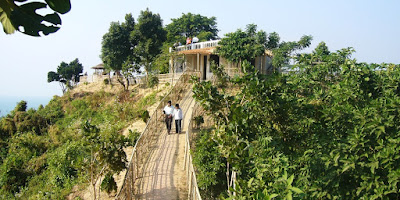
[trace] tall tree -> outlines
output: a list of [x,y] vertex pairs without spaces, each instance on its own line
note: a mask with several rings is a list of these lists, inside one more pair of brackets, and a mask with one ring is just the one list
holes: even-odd
[[263,54],[265,51],[267,43],[267,34],[263,31],[257,31],[257,26],[253,24],[247,25],[245,32],[240,29],[235,32],[230,33],[226,34],[226,37],[221,40],[217,49],[218,54],[223,57],[230,61],[235,62],[240,62],[245,60],[250,61]]
[[[102,44],[101,56],[100,56],[104,64],[105,68],[116,71],[118,75],[122,71],[127,81],[130,73],[137,71],[137,67],[135,67],[136,60],[133,54],[133,49],[137,44],[137,40],[130,37],[131,32],[135,29],[135,21],[131,14],[127,14],[125,17],[125,22],[121,23],[117,22],[111,22],[109,30],[103,37]],[[128,89],[129,81],[124,82],[118,77],[118,81],[123,85],[125,89]]]
[[240,29],[235,32],[230,33],[226,34],[226,37],[222,39],[217,48],[217,52],[228,60],[233,62],[240,63],[245,60],[251,62],[258,56],[263,55],[266,49],[271,50],[273,54],[272,65],[278,69],[285,65],[289,63],[291,58],[292,54],[297,51],[303,49],[307,47],[311,44],[312,37],[307,35],[302,37],[299,41],[287,42],[280,42],[280,36],[275,32],[268,34],[263,31],[257,31],[257,26],[254,24],[248,24],[245,31]]
[[174,19],[170,19],[173,21],[166,26],[168,42],[173,42],[179,41],[183,43],[187,37],[192,37],[197,36],[201,41],[205,40],[216,39],[218,36],[218,31],[217,26],[216,17],[212,17],[208,18],[208,17],[197,14],[188,13],[186,14],[183,13],[181,17]]
[[[55,32],[59,30],[61,23],[61,19],[59,14],[64,14],[70,11],[71,7],[70,0],[45,0],[45,2],[37,2],[30,0],[27,3],[26,0],[0,0],[0,22],[2,23],[4,32],[7,34],[13,34],[16,30],[28,35],[33,36],[40,36],[40,33],[47,35]],[[51,14],[43,15],[36,12],[40,10],[47,7],[48,6],[55,12]],[[18,4],[14,3],[18,1]],[[21,26],[24,29],[20,29]]]
[[83,71],[83,67],[81,63],[79,61],[77,57],[76,59],[72,61],[68,64],[64,62],[61,62],[57,69],[57,72],[52,71],[48,72],[48,82],[58,81],[59,82],[62,89],[63,93],[65,93],[67,89],[71,89],[72,88],[79,82],[79,78],[81,74]]
[[273,56],[272,63],[272,64],[275,68],[280,69],[286,65],[288,65],[294,55],[293,54],[297,51],[301,50],[310,46],[312,40],[312,36],[308,35],[305,35],[301,37],[299,41],[283,42],[279,43],[277,47],[272,49]]
[[134,55],[139,58],[139,62],[145,69],[146,73],[152,72],[152,66],[153,62],[156,58],[161,52],[161,50],[163,43],[166,39],[166,33],[164,29],[163,30],[162,20],[159,14],[154,14],[148,9],[144,10],[146,11],[142,11],[138,19],[138,23],[135,27],[134,31],[131,34],[131,40],[137,41],[137,45],[134,49]]

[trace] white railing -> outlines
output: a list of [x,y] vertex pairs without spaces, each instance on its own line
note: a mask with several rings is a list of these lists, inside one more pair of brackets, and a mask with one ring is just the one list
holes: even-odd
[[170,48],[170,52],[174,51],[179,52],[179,51],[192,50],[205,48],[216,47],[220,41],[221,40],[211,40],[213,41],[208,41],[204,42],[194,43],[186,45],[179,46],[175,48],[175,51],[171,46]]

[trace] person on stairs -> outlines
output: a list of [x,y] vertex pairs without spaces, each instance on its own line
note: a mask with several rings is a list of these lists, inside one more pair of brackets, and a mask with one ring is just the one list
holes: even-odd
[[183,113],[179,106],[179,104],[177,104],[176,103],[175,108],[173,112],[173,114],[175,121],[176,133],[181,133],[182,128],[181,127],[183,116]]
[[174,109],[172,105],[171,106],[171,101],[168,101],[167,105],[164,108],[163,112],[165,117],[165,121],[167,129],[168,134],[170,134],[171,129],[172,117]]

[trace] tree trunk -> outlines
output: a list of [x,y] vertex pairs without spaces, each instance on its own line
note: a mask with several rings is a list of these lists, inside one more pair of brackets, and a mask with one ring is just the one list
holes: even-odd
[[96,200],[96,192],[95,183],[92,183],[93,191],[93,200]]
[[229,166],[229,162],[227,162],[227,169],[226,173],[227,181],[227,185],[228,189],[227,187],[228,191],[227,189],[228,194],[230,194],[229,187],[230,189],[230,177]]
[[66,90],[66,88],[64,84],[64,83],[61,82],[59,83],[62,89],[63,94],[65,94]]
[[126,77],[126,90],[129,90],[129,85],[130,81],[129,83],[129,79],[130,78]]
[[108,73],[109,81],[109,83],[112,87],[113,85],[111,77],[111,72]]
[[124,81],[120,79],[119,75],[117,78],[117,81],[123,86],[124,90],[126,86],[125,85]]

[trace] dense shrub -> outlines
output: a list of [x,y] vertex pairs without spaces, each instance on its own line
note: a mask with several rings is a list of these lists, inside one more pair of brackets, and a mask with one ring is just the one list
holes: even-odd
[[[218,151],[226,160],[228,167],[228,180],[236,176],[236,181],[231,185],[231,191],[227,194],[233,199],[266,199],[274,197],[281,199],[285,198],[320,199],[398,199],[400,184],[400,146],[400,115],[399,111],[400,101],[399,89],[400,83],[400,67],[392,64],[372,64],[358,63],[350,57],[353,49],[343,49],[336,52],[322,51],[324,44],[320,44],[313,53],[297,55],[293,71],[285,74],[277,73],[267,76],[260,74],[247,62],[242,63],[245,72],[243,76],[231,79],[227,85],[217,88],[209,82],[197,82],[193,90],[196,98],[217,124],[208,141],[216,143]],[[206,168],[213,163],[209,162],[198,162],[199,169]],[[228,94],[229,86],[241,89],[235,94]],[[223,179],[214,178],[208,182],[224,183]],[[207,156],[208,152],[203,152],[200,158]],[[204,176],[211,177],[207,172],[203,172]]]

